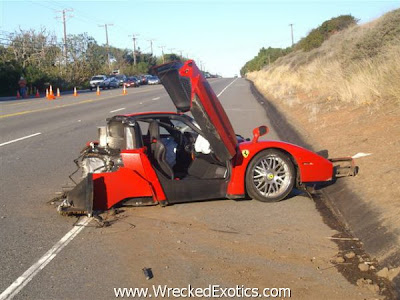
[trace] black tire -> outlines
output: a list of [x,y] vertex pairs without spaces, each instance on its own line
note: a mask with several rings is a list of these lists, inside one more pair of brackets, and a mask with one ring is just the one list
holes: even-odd
[[294,165],[288,155],[276,149],[267,149],[257,154],[248,165],[245,180],[247,193],[252,198],[264,202],[277,202],[282,200],[287,197],[292,190],[295,182],[296,176]]

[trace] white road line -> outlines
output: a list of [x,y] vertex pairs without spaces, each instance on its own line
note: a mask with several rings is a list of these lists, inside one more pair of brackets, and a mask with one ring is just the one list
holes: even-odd
[[231,85],[239,78],[237,78],[235,79],[222,90],[217,96],[218,97]]
[[0,147],[5,145],[9,144],[22,140],[36,136],[42,134],[39,132],[34,134],[33,134],[23,137],[16,139],[6,142],[0,144]]
[[34,264],[27,270],[8,287],[5,291],[0,294],[0,300],[10,300],[18,294],[48,263],[50,263],[63,248],[68,245],[91,220],[92,218],[84,217],[63,237],[46,253]]
[[115,110],[110,111],[110,113],[112,113],[120,111],[126,109],[124,108],[120,108]]
[[159,98],[161,97],[156,97],[152,99],[153,101],[161,99]]

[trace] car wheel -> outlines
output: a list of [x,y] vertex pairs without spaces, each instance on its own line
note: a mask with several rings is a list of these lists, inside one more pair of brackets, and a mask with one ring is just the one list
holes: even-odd
[[295,168],[290,158],[281,151],[273,149],[267,149],[257,154],[252,160],[248,166],[246,173],[246,189],[249,196],[254,199],[264,202],[275,202],[283,200],[292,190],[295,182]]

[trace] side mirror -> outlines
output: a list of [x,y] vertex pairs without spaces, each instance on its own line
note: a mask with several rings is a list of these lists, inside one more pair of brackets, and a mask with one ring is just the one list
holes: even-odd
[[267,126],[263,125],[258,127],[253,130],[253,137],[252,142],[254,143],[258,142],[259,137],[265,135],[269,132],[269,128]]

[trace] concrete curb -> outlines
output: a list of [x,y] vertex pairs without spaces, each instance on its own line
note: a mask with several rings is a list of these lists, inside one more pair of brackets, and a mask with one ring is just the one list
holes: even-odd
[[[325,204],[333,214],[351,233],[362,241],[365,251],[373,257],[376,257],[382,267],[394,268],[400,265],[400,230],[395,231],[391,231],[382,224],[380,214],[347,187],[345,180],[338,180],[335,184],[324,188],[321,192],[324,199]],[[276,129],[278,135],[281,139],[291,143],[297,144],[313,151],[317,150],[307,143],[303,137],[279,110],[258,91],[253,82],[249,81],[252,94],[265,109],[272,126]],[[392,280],[396,290],[400,295],[400,274]]]

